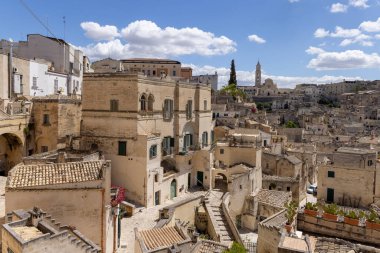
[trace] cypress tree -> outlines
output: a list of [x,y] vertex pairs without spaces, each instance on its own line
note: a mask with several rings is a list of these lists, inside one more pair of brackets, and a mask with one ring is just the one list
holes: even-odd
[[228,85],[235,84],[233,85],[237,86],[236,73],[234,60],[231,61],[230,74],[230,78],[228,82]]

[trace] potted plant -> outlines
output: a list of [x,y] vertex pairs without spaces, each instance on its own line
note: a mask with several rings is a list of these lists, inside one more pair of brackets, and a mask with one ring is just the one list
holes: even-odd
[[374,210],[371,210],[370,214],[367,215],[366,226],[369,230],[370,229],[380,230],[380,218]]
[[291,232],[293,223],[294,222],[295,214],[296,216],[298,206],[296,202],[294,201],[290,201],[292,202],[289,202],[284,205],[286,209],[285,218],[286,216],[287,221],[285,225],[286,230],[289,234]]
[[360,211],[359,214],[359,223],[358,225],[363,227],[366,226],[366,213],[364,211]]
[[340,209],[337,214],[337,221],[340,222],[344,222],[345,212],[341,209]]
[[323,206],[325,207],[324,208],[324,211],[323,218],[330,220],[337,221],[337,214],[339,210],[337,205],[334,203]]
[[318,213],[318,208],[316,203],[307,202],[305,206],[304,213],[307,214],[311,216],[316,216]]
[[344,220],[344,222],[351,225],[358,226],[359,221],[358,218],[357,213],[352,210],[347,213],[346,214]]

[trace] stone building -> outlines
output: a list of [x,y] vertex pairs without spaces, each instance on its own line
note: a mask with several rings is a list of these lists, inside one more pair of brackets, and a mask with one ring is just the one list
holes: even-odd
[[71,143],[67,143],[67,138],[71,138],[79,137],[80,133],[81,119],[81,101],[79,98],[60,95],[52,95],[44,97],[36,97],[32,100],[33,102],[32,116],[35,142],[35,147],[28,147],[28,154],[45,152],[57,149],[58,148],[63,148]]
[[[21,41],[13,43],[13,55],[17,57],[32,60],[42,59],[51,63],[49,70],[53,72],[56,72],[66,76],[67,80],[65,93],[70,94],[74,93],[79,94],[81,93],[83,70],[83,52],[77,49],[62,39],[45,36],[38,34],[27,34],[27,41]],[[9,42],[2,40],[0,44],[6,46],[1,46],[2,52],[7,54],[10,53],[10,47],[8,46]],[[38,82],[38,79],[34,79],[33,82]]]
[[111,202],[111,163],[107,161],[92,159],[85,161],[65,162],[65,154],[60,153],[55,161],[48,157],[44,159],[40,158],[36,160],[30,159],[24,164],[20,164],[16,166],[10,171],[6,186],[5,195],[5,212],[9,213],[14,210],[30,208],[32,206],[38,206],[50,214],[64,225],[70,226],[74,226],[90,240],[94,242],[105,253],[112,252],[116,249],[117,231],[118,226],[117,221],[117,212],[118,206]]
[[23,253],[45,252],[48,253],[70,253],[74,252],[81,253],[98,253],[102,252],[100,247],[82,234],[73,226],[62,225],[51,216],[40,209],[36,207],[32,210],[26,211],[21,209],[13,211],[8,214],[6,224],[2,225],[2,252]]
[[157,77],[166,76],[177,77],[181,77],[181,62],[173,60],[164,59],[136,58],[121,60],[123,66],[125,70],[130,73],[137,73],[142,72],[144,75],[149,76]]
[[335,152],[329,155],[328,154],[329,161],[319,167],[318,180],[318,199],[323,199],[328,202],[334,202],[343,205],[357,207],[367,207],[374,202],[374,198],[376,193],[375,188],[379,183],[376,174],[377,176],[376,170],[378,170],[377,157],[377,152],[374,150],[368,150],[355,148],[341,147]]
[[207,85],[185,83],[164,78],[145,77],[137,74],[115,73],[109,74],[94,73],[84,75],[84,95],[82,99],[82,112],[83,120],[81,132],[82,140],[82,149],[97,149],[102,151],[107,159],[112,160],[112,181],[114,185],[122,186],[127,189],[126,194],[127,198],[146,206],[156,205],[183,193],[190,187],[200,181],[203,185],[203,178],[195,177],[199,170],[204,171],[210,167],[210,151],[212,122],[211,107],[211,88]]

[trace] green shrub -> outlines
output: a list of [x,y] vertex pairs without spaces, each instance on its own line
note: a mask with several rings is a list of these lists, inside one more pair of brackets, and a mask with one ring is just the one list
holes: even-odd
[[358,217],[356,213],[357,212],[355,212],[351,210],[351,212],[350,210],[347,214],[346,212],[345,218],[346,217],[353,219],[358,219]]
[[222,253],[245,253],[247,252],[243,245],[240,244],[236,242],[233,242],[233,243],[230,249],[227,250]]

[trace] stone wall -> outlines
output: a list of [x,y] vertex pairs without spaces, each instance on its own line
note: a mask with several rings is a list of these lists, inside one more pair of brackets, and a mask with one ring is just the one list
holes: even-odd
[[380,246],[380,230],[369,229],[365,227],[354,226],[346,223],[342,223],[334,221],[327,220],[320,218],[310,216],[299,213],[297,217],[297,229],[307,232],[320,234],[328,236],[336,237],[338,234],[340,238],[352,241],[354,241],[366,244],[371,244],[375,245]]

